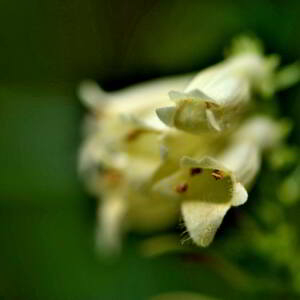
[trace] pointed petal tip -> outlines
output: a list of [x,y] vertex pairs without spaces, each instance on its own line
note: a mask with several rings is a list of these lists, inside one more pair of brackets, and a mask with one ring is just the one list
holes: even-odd
[[171,127],[173,126],[173,122],[176,110],[176,107],[172,106],[168,107],[163,107],[156,109],[156,113],[159,119],[165,124]]
[[206,102],[210,102],[213,106],[217,106],[218,105],[215,100],[199,89],[193,89],[187,92],[173,91],[173,90],[169,92],[169,98],[175,102],[179,101],[180,100],[190,99],[199,100],[203,100]]
[[100,104],[103,104],[107,99],[107,93],[103,90],[101,88],[95,81],[91,80],[85,80],[80,83],[78,88],[77,93],[83,104],[85,104],[88,108],[92,108],[92,109],[96,107]]
[[230,204],[217,204],[202,202],[183,202],[181,209],[186,228],[190,236],[195,244],[201,247],[206,247],[210,245],[213,240],[216,233],[221,224],[224,217],[230,207]]

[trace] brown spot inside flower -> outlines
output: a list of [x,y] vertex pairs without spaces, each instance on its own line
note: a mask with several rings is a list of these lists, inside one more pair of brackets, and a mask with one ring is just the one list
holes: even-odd
[[129,142],[133,141],[139,137],[144,131],[145,133],[145,130],[139,129],[134,129],[130,131],[126,136],[126,138],[125,136],[127,142]]
[[216,108],[219,106],[212,102],[205,102],[206,109],[209,109],[213,107]]
[[200,174],[204,171],[202,170],[204,169],[200,168],[196,167],[198,168],[191,168],[190,171],[190,175],[193,176]]
[[214,171],[213,169],[212,176],[217,180],[224,179],[225,175],[223,171],[215,169]]
[[211,103],[207,102],[205,102],[205,105],[207,109],[211,108]]
[[121,182],[122,176],[121,172],[115,169],[110,169],[106,171],[104,175],[104,178],[107,183],[115,185]]
[[177,185],[175,189],[176,189],[176,192],[181,194],[182,193],[186,192],[188,189],[188,184],[186,183],[181,183]]

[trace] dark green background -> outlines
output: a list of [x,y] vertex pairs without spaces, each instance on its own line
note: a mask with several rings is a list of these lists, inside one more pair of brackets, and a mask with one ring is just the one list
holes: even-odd
[[[81,79],[94,78],[106,89],[116,89],[132,83],[159,76],[196,70],[221,60],[223,49],[236,34],[251,32],[256,34],[265,42],[267,52],[281,53],[283,63],[289,63],[299,59],[300,47],[299,31],[300,25],[300,1],[166,1],[36,0],[0,0],[0,206],[0,299],[68,299],[72,300],[117,299],[143,299],[161,292],[178,290],[195,291],[216,296],[222,299],[257,299],[258,296],[235,288],[211,270],[198,263],[189,263],[174,255],[149,260],[141,257],[135,247],[140,237],[131,235],[124,246],[125,250],[119,261],[109,263],[98,260],[93,247],[93,231],[95,219],[95,201],[86,195],[76,175],[76,161],[80,135],[80,125],[84,110],[76,96],[76,88]],[[296,122],[290,141],[299,142],[299,129],[300,93],[299,86],[280,93],[282,110]],[[267,293],[259,296],[263,299],[274,299],[274,295]]]

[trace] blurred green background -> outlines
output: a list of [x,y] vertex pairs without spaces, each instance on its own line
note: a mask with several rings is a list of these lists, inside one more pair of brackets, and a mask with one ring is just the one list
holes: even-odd
[[[177,255],[173,255],[150,259],[142,258],[137,249],[140,236],[130,235],[125,244],[121,258],[111,264],[98,258],[94,250],[93,237],[96,202],[85,193],[76,173],[76,162],[80,136],[80,128],[84,110],[76,95],[77,84],[84,78],[94,78],[107,90],[117,89],[129,84],[160,76],[198,70],[222,59],[223,49],[236,34],[253,32],[265,42],[267,52],[280,53],[283,63],[290,63],[299,59],[300,47],[299,31],[300,25],[300,1],[192,1],[136,0],[132,1],[110,0],[29,0],[25,1],[1,0],[0,15],[0,215],[0,299],[68,299],[72,300],[119,299],[145,299],[162,292],[182,290],[201,293],[225,299],[297,299],[297,295],[288,289],[279,294],[268,290],[257,293],[239,288],[225,280],[218,272],[196,261],[192,263]],[[300,113],[300,90],[299,85],[279,94],[281,112],[295,121],[290,141],[299,145]],[[251,197],[255,204],[260,193],[255,190]],[[239,230],[229,227],[224,236],[231,234],[229,230]]]

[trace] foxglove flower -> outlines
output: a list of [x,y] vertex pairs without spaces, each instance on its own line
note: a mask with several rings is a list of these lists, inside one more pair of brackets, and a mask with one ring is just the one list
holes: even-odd
[[[101,250],[109,252],[120,249],[121,236],[128,230],[143,231],[152,231],[164,229],[174,224],[181,214],[189,237],[199,246],[209,245],[229,208],[243,204],[248,199],[247,191],[259,169],[262,153],[278,144],[284,135],[284,125],[264,116],[257,117],[241,116],[254,91],[273,91],[275,81],[273,77],[276,59],[264,57],[255,43],[242,39],[235,47],[227,60],[196,75],[188,75],[157,80],[137,85],[115,92],[105,92],[93,82],[85,82],[80,86],[79,95],[90,111],[86,119],[84,129],[84,141],[80,150],[79,171],[91,193],[100,199],[98,214],[97,243]],[[290,72],[286,72],[280,77],[281,87],[295,79]],[[176,106],[168,107],[168,94],[175,102]]]
[[101,199],[99,210],[97,239],[100,249],[106,251],[117,250],[120,246],[120,236],[128,229],[142,231],[156,230],[169,226],[175,222],[179,213],[179,204],[151,194],[150,179],[160,164],[160,153],[159,136],[166,131],[171,131],[156,117],[155,108],[165,101],[165,95],[171,89],[180,86],[185,86],[190,79],[190,75],[168,78],[137,85],[117,92],[108,93],[99,88],[95,82],[84,82],[80,87],[79,93],[83,101],[92,112],[86,119],[84,130],[85,140],[80,150],[79,171],[84,178],[88,189],[95,195]]
[[211,242],[226,213],[231,206],[238,206],[245,203],[248,197],[246,188],[248,188],[259,170],[262,152],[278,144],[286,132],[286,127],[285,123],[277,123],[266,117],[256,117],[245,122],[227,141],[228,145],[218,154],[214,157],[195,154],[193,158],[185,156],[181,158],[179,169],[173,173],[159,181],[154,186],[154,190],[161,193],[167,198],[173,199],[181,203],[181,210],[185,226],[190,237],[198,246],[208,246]]
[[243,38],[237,40],[232,47],[231,55],[223,62],[202,71],[197,74],[184,90],[177,89],[169,92],[169,96],[176,106],[169,106],[158,108],[156,111],[159,118],[167,125],[178,129],[197,134],[208,130],[221,131],[229,127],[245,109],[254,92],[262,92],[267,88],[272,89],[274,70],[279,60],[275,56],[265,57],[262,52],[260,44],[256,41]]

